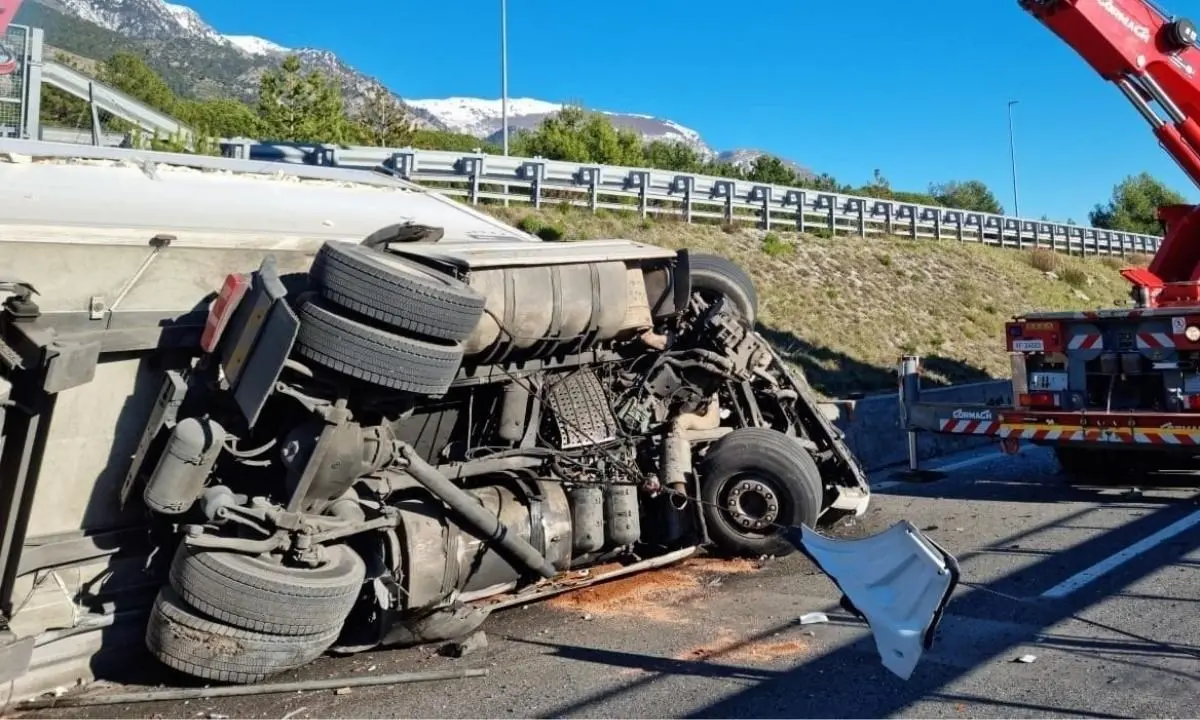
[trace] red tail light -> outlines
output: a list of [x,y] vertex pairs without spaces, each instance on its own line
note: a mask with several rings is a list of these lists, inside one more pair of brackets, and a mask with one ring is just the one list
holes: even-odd
[[1187,409],[1192,410],[1200,410],[1200,394],[1185,395]]
[[1051,408],[1060,406],[1059,394],[1048,392],[1036,392],[1032,393],[1024,393],[1019,395],[1019,405],[1025,407],[1034,407]]
[[249,275],[231,274],[226,278],[221,290],[211,306],[201,340],[201,347],[204,352],[211,353],[219,342],[220,338],[230,319],[249,288]]

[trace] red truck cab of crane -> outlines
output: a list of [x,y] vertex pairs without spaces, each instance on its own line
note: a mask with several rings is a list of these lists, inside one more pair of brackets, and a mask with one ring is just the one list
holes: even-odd
[[22,0],[0,0],[0,75],[10,74],[16,69],[17,59],[12,51],[5,47],[3,40],[6,32],[22,3]]

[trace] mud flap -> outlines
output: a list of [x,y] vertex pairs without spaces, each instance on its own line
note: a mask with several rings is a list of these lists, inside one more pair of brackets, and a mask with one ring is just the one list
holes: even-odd
[[841,604],[847,611],[865,620],[872,631],[883,665],[902,679],[910,677],[925,650],[930,648],[946,607],[961,575],[957,560],[907,521],[901,521],[887,530],[869,537],[847,540],[828,538],[806,527],[792,530],[788,538],[827,575],[843,593]]

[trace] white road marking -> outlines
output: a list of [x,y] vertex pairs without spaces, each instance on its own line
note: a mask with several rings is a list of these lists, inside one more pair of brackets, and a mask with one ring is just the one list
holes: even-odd
[[1197,511],[1162,529],[1136,543],[1067,579],[1042,593],[1042,597],[1059,599],[1064,598],[1126,562],[1169,539],[1195,526],[1200,524],[1200,511]]
[[1020,450],[1016,453],[1012,455],[1006,455],[998,449],[992,448],[989,452],[976,456],[932,468],[934,470],[942,472],[951,472],[1003,457],[1015,458],[1021,454]]
[[[1015,455],[1004,455],[1002,451],[995,447],[988,447],[982,450],[966,451],[949,456],[950,462],[923,468],[929,470],[937,472],[951,472],[1003,457],[1016,458],[1027,449],[1023,445]],[[900,486],[911,485],[911,483],[900,480],[887,480],[871,484],[871,489],[880,491]],[[893,471],[891,474],[905,471]]]

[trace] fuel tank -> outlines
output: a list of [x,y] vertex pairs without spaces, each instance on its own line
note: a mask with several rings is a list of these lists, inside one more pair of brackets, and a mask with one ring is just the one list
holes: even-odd
[[393,247],[389,250],[455,268],[465,281],[486,298],[485,312],[463,347],[468,358],[478,363],[531,359],[584,350],[622,336],[637,333],[652,327],[654,317],[674,310],[676,252],[623,239],[558,243],[415,243]]

